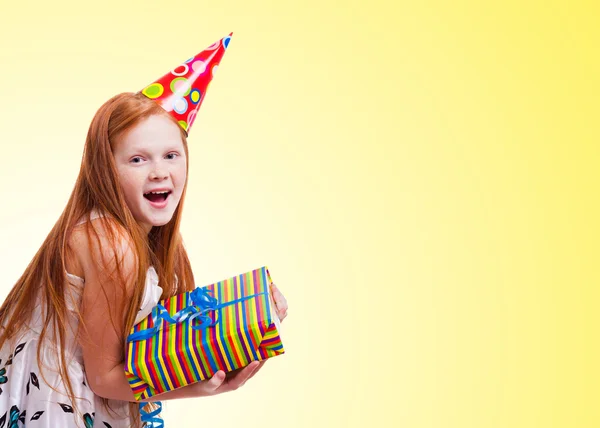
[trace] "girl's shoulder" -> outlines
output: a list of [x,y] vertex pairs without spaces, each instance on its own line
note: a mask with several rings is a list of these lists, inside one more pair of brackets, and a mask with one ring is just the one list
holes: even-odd
[[75,226],[71,234],[70,239],[76,242],[82,241],[86,242],[88,237],[86,223],[89,223],[94,231],[98,236],[101,239],[115,235],[120,241],[129,239],[129,235],[126,231],[125,227],[115,220],[111,215],[102,213],[96,210],[92,210],[92,211],[82,216]]
[[[84,278],[85,267],[92,261],[97,258],[99,251],[109,256],[113,256],[122,255],[134,246],[133,245],[124,227],[109,216],[100,214],[96,210],[83,216],[72,231],[67,242],[67,272],[82,278]],[[85,223],[90,222],[95,234],[99,237],[97,243],[94,236],[89,236]],[[113,244],[112,236],[116,238]],[[103,221],[98,220],[103,217]]]

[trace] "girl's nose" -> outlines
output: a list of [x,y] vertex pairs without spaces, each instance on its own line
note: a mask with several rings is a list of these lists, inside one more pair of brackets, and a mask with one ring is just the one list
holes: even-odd
[[166,170],[167,169],[155,167],[150,173],[150,179],[154,180],[159,179],[163,179],[168,178],[168,174]]

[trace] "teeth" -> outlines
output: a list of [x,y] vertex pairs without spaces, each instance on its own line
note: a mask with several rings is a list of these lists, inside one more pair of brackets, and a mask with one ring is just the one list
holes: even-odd
[[148,193],[157,194],[164,194],[169,192],[167,191],[162,191],[160,192],[150,192]]

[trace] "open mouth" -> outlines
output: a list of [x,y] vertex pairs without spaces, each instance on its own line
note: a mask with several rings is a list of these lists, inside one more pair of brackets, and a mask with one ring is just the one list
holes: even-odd
[[150,202],[159,203],[166,201],[171,192],[172,191],[163,191],[159,192],[152,192],[144,193],[144,198],[148,199]]

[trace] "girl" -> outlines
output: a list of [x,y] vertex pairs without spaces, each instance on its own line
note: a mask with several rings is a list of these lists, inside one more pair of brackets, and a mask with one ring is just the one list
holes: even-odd
[[[92,121],[87,135],[80,172],[64,212],[0,308],[0,427],[137,427],[141,426],[139,409],[124,373],[125,338],[133,325],[147,316],[160,299],[194,289],[194,278],[179,230],[187,183],[188,161],[187,137],[193,118],[184,127],[179,119],[143,91],[140,93],[123,93],[112,98],[99,109]],[[210,379],[153,397],[144,401],[154,401],[214,395],[237,389],[258,372],[265,362],[256,362],[230,373],[218,372]],[[273,284],[272,291],[281,321],[287,316],[287,301]]]

